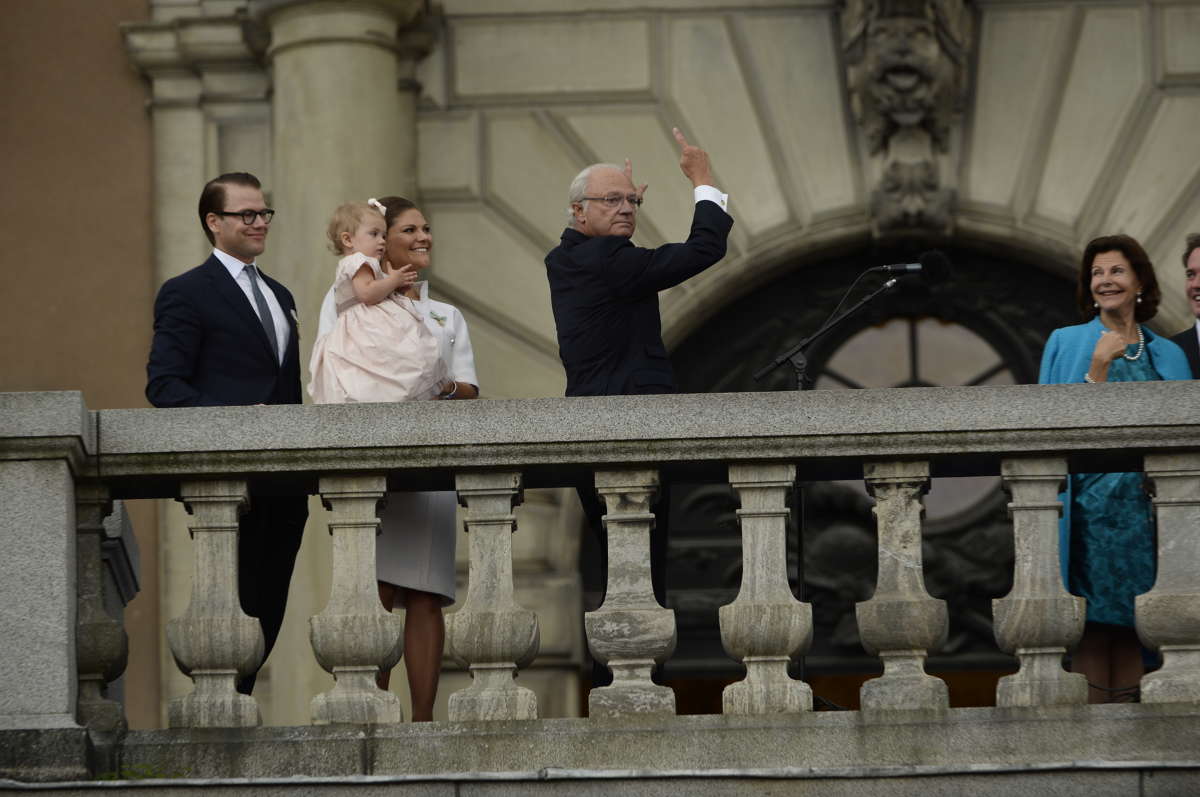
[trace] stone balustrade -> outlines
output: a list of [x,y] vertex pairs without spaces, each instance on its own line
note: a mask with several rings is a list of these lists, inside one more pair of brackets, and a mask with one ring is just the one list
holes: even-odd
[[[1138,383],[354,405],[88,411],[75,393],[0,394],[0,595],[0,636],[14,641],[0,658],[0,774],[47,781],[87,776],[101,735],[120,761],[184,762],[195,778],[529,770],[541,767],[672,770],[951,766],[997,768],[1095,760],[1191,763],[1200,720],[1200,431],[1187,408],[1200,383]],[[1144,705],[1087,706],[1083,679],[1063,671],[1061,660],[1083,630],[1083,600],[1067,594],[1058,575],[1057,492],[1068,472],[1143,469],[1153,485],[1159,537],[1159,581],[1137,604],[1139,633],[1164,654],[1164,666],[1143,680]],[[333,689],[312,699],[312,727],[262,729],[254,697],[236,693],[235,682],[262,654],[262,636],[237,599],[236,518],[247,499],[247,478],[269,478],[277,488],[322,495],[333,540],[332,595],[310,626],[314,657],[336,678]],[[378,606],[373,566],[377,503],[400,484],[405,489],[456,489],[465,509],[470,556],[469,593],[448,627],[447,650],[467,665],[473,682],[450,696],[450,723],[405,726],[395,697],[374,686],[375,669],[393,665],[401,654],[399,622]],[[539,650],[538,617],[514,599],[511,552],[524,488],[566,486],[594,488],[605,505],[610,560],[605,603],[582,619],[592,653],[613,671],[613,684],[591,692],[589,720],[539,720],[536,696],[517,677]],[[923,495],[932,476],[1000,474],[1010,495],[1016,555],[1012,592],[995,601],[996,641],[1018,659],[1020,670],[999,683],[995,709],[949,709],[946,684],[923,667],[947,635],[946,606],[925,591],[921,553]],[[125,732],[118,704],[104,700],[102,684],[120,675],[125,645],[120,626],[96,607],[96,547],[103,516],[119,498],[177,498],[189,511],[196,565],[191,605],[166,626],[171,649],[195,690],[171,705],[167,730]],[[876,501],[879,566],[875,594],[856,608],[863,644],[881,659],[884,674],[861,687],[862,711],[815,715],[810,686],[789,676],[788,664],[808,650],[813,634],[811,607],[795,599],[786,580],[784,540],[789,498],[796,479],[862,478]],[[685,471],[690,479],[730,483],[738,497],[743,546],[742,590],[720,613],[721,639],[747,675],[725,690],[722,715],[677,717],[674,692],[653,679],[675,645],[675,614],[654,599],[648,555],[658,485]],[[1114,424],[1110,405],[1145,408]]]

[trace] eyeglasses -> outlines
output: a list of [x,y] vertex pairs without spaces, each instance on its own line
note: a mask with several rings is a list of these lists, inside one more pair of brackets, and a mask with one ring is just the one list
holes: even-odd
[[621,206],[624,201],[628,201],[631,206],[636,210],[643,204],[643,199],[636,194],[629,194],[625,195],[617,194],[609,194],[602,197],[588,196],[581,197],[582,200],[590,200],[603,202],[606,207],[615,209]]
[[244,224],[248,226],[254,224],[256,217],[261,216],[265,224],[270,224],[275,213],[273,209],[268,209],[259,210],[229,211],[211,211],[217,215],[225,217],[240,217]]

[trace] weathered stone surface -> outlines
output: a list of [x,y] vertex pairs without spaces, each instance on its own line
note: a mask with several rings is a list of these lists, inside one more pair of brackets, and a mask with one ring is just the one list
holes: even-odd
[[62,459],[0,461],[0,552],[0,636],[10,654],[0,655],[0,729],[75,727],[76,700],[76,542],[74,486],[68,463]]
[[1143,677],[1140,698],[1147,703],[1200,702],[1200,577],[1196,565],[1200,558],[1200,454],[1147,455],[1144,468],[1153,485],[1158,534],[1157,576],[1153,589],[1135,598],[1135,614],[1138,633],[1146,644],[1163,652],[1163,667]]
[[737,512],[742,532],[743,547],[741,588],[735,601],[719,609],[722,642],[728,654],[743,662],[748,670],[744,680],[726,687],[722,699],[724,714],[753,714],[812,710],[812,693],[809,685],[788,677],[788,663],[810,646],[813,630],[811,605],[795,600],[787,580],[786,532],[789,513],[788,506],[795,482],[795,466],[786,464],[730,465],[728,477],[742,504]]
[[[96,451],[96,416],[88,411],[83,401],[82,393],[75,391],[54,391],[50,392],[0,392],[0,459],[15,458],[42,458],[53,455],[54,449],[49,444],[55,440],[72,440],[85,452],[92,453]],[[21,440],[29,441],[34,447],[25,448],[18,453],[18,445]]]
[[334,687],[311,700],[311,711],[314,724],[344,723],[369,724],[400,722],[403,718],[399,697],[378,687],[375,678],[381,669],[390,669],[399,661],[403,650],[403,620],[382,608],[376,586],[376,539],[380,528],[376,510],[387,489],[384,475],[323,476],[320,483],[321,498],[332,514],[328,526],[333,539],[331,598],[320,614],[310,618],[310,638],[319,664],[336,678]]
[[1194,706],[1109,705],[1026,708],[890,712],[886,718],[868,719],[856,712],[809,712],[748,717],[637,715],[614,720],[559,720],[379,725],[371,729],[343,726],[131,732],[124,748],[123,766],[152,766],[192,777],[281,777],[361,774],[445,777],[448,773],[526,773],[595,770],[609,774],[643,771],[718,774],[723,770],[792,770],[807,777],[884,776],[914,776],[938,767],[953,771],[1071,771],[1094,761],[1106,768],[1195,763],[1196,728],[1200,715]]
[[924,661],[929,650],[942,646],[949,626],[945,602],[928,596],[922,574],[921,496],[928,490],[929,463],[920,461],[867,462],[863,467],[868,490],[877,499],[873,511],[878,521],[878,580],[873,598],[855,606],[862,643],[870,653],[878,653],[884,664],[883,676],[867,681],[859,691],[863,710],[918,709],[939,709],[948,707],[948,692],[945,682],[924,672]]
[[43,782],[83,780],[91,776],[87,764],[91,746],[86,729],[81,727],[44,727],[36,729],[0,729],[0,794],[7,791],[5,779],[27,782]]
[[183,484],[180,499],[193,517],[188,522],[194,545],[192,598],[184,615],[169,621],[166,628],[168,643],[180,669],[194,680],[193,692],[171,700],[167,708],[170,727],[242,727],[258,725],[261,720],[255,698],[235,692],[236,678],[251,673],[263,657],[264,642],[259,622],[242,611],[238,595],[238,567],[237,550],[238,518],[248,499],[245,481],[196,481]]
[[[799,475],[828,478],[841,459],[846,479],[861,458],[937,457],[939,465],[961,475],[996,471],[1003,456],[1126,452],[1200,449],[1200,429],[1186,410],[1191,402],[1200,403],[1200,382],[1147,382],[1094,385],[1044,385],[603,397],[499,401],[205,408],[103,411],[105,471],[112,478],[137,475],[182,476],[243,470],[323,472],[438,468],[430,477],[443,489],[451,489],[454,468],[610,463],[653,466],[660,462],[796,461]],[[1102,409],[1112,402],[1152,408],[1114,425]],[[972,467],[955,470],[953,454],[972,454]],[[149,484],[129,489],[168,497]],[[806,471],[808,459],[822,464]]]
[[654,684],[651,679],[653,673],[674,651],[676,636],[674,612],[659,605],[654,595],[650,566],[650,534],[655,522],[651,507],[658,484],[658,472],[650,470],[612,470],[595,472],[595,486],[607,509],[603,522],[608,541],[608,569],[604,603],[596,610],[585,614],[585,630],[590,649],[596,660],[608,666],[613,676],[611,685],[592,689],[588,696],[589,715],[593,717],[616,717],[628,714],[675,714],[675,695],[670,688]]
[[1087,683],[1083,675],[1062,670],[1061,657],[1081,639],[1085,620],[1085,599],[1069,594],[1061,581],[1059,541],[1059,519],[1062,508],[1057,496],[1067,474],[1067,460],[1058,458],[1005,459],[1001,471],[1012,498],[1008,509],[1013,520],[1015,543],[1015,571],[1010,595],[992,602],[996,638],[1001,649],[1016,655],[1021,663],[1019,672],[1001,679],[997,688],[997,706],[1026,706],[1087,703]]
[[467,599],[461,609],[448,617],[447,640],[449,653],[470,668],[472,685],[451,695],[447,709],[451,720],[527,720],[537,718],[536,693],[514,683],[519,668],[528,665],[538,653],[539,629],[536,614],[517,605],[513,595],[511,535],[517,530],[513,507],[521,501],[521,474],[513,472],[460,472],[456,479],[460,502],[467,508],[466,527],[470,542],[470,570]]

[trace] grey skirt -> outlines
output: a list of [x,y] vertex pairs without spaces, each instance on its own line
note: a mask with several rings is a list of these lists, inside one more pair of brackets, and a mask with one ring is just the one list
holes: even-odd
[[[398,586],[440,595],[445,606],[455,603],[456,492],[450,491],[437,492],[389,492],[381,517],[381,532],[377,540],[377,580]],[[403,596],[397,596],[397,605],[403,605]]]

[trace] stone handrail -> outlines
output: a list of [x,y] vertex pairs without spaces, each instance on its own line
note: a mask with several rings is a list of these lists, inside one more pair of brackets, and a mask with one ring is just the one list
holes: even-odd
[[743,582],[736,600],[720,610],[721,635],[727,651],[747,667],[745,679],[725,689],[725,716],[804,715],[813,708],[810,688],[788,676],[788,663],[809,648],[812,610],[788,590],[783,552],[788,497],[796,478],[863,478],[876,501],[880,557],[876,593],[856,608],[864,645],[883,660],[885,673],[862,687],[862,716],[946,710],[946,684],[924,672],[924,657],[946,637],[946,606],[925,592],[920,554],[922,499],[931,475],[1001,474],[1010,494],[1016,550],[1013,590],[995,603],[997,641],[1021,663],[996,691],[999,708],[1074,707],[1087,701],[1083,677],[1064,672],[1059,661],[1083,631],[1083,600],[1067,594],[1058,575],[1057,492],[1068,471],[1145,470],[1155,489],[1160,551],[1157,584],[1137,601],[1139,632],[1164,653],[1164,666],[1142,680],[1143,703],[1200,705],[1200,547],[1195,520],[1200,500],[1200,429],[1189,412],[1198,383],[1137,383],[351,405],[87,411],[78,393],[0,394],[0,541],[22,554],[0,562],[5,607],[0,634],[26,642],[27,659],[0,653],[0,733],[73,733],[83,722],[94,731],[113,731],[120,719],[96,707],[98,677],[111,678],[120,667],[91,659],[86,679],[76,662],[76,622],[96,621],[90,577],[75,567],[73,539],[93,532],[112,498],[178,498],[188,506],[196,556],[192,603],[167,626],[172,649],[196,688],[169,708],[172,728],[249,728],[260,722],[254,699],[234,692],[235,678],[261,656],[262,636],[238,607],[234,549],[239,508],[247,501],[247,477],[271,476],[287,489],[319,493],[330,511],[334,579],[330,603],[311,622],[315,656],[336,678],[335,688],[313,700],[313,723],[385,726],[401,719],[394,697],[375,688],[372,673],[400,656],[399,627],[374,598],[375,505],[388,489],[456,489],[465,508],[470,547],[469,593],[448,628],[448,649],[469,665],[473,683],[450,697],[451,721],[490,723],[538,718],[535,696],[513,680],[538,651],[538,617],[514,601],[511,564],[514,511],[526,487],[594,485],[606,504],[610,547],[607,600],[584,623],[590,647],[614,673],[613,685],[591,692],[592,722],[674,715],[674,694],[650,678],[675,647],[674,615],[654,600],[647,553],[652,504],[661,474],[728,480],[737,494],[743,539]]

